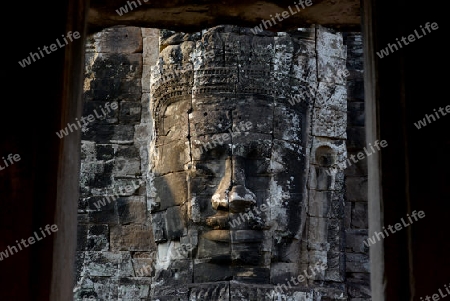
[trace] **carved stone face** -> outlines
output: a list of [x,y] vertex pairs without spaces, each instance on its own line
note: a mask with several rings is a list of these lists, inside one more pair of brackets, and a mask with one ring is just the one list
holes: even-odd
[[[303,171],[304,162],[301,145],[273,138],[284,131],[277,126],[284,123],[274,123],[272,115],[268,114],[260,117],[248,113],[253,100],[248,100],[245,106],[238,105],[230,111],[232,118],[221,123],[230,124],[234,134],[224,144],[208,147],[208,151],[193,158],[193,170],[190,176],[190,190],[193,212],[191,216],[196,224],[201,226],[197,258],[210,260],[220,265],[249,266],[270,267],[272,253],[280,244],[292,242],[298,231],[301,223]],[[198,140],[205,151],[206,142],[214,140],[214,135],[192,137],[194,142]],[[255,112],[273,112],[273,103],[258,106],[255,102]],[[234,119],[243,124],[252,125],[248,131],[237,131],[237,124]],[[201,109],[198,114],[192,113],[192,122],[196,123],[200,121],[193,116],[203,114]],[[204,116],[204,122],[214,122],[214,120],[205,120],[208,116]],[[294,127],[301,126],[290,124]]]
[[[171,101],[156,101],[153,108],[156,132],[153,142],[153,157],[151,169],[153,180],[151,196],[153,201],[152,220],[156,240],[160,254],[157,269],[163,270],[169,267],[180,270],[184,267],[184,276],[198,283],[225,280],[256,281],[269,284],[271,264],[279,262],[300,262],[300,243],[304,220],[305,178],[306,110],[302,105],[292,106],[285,97],[257,92],[262,90],[279,92],[273,94],[290,95],[290,86],[285,84],[283,76],[276,75],[274,64],[267,64],[267,60],[273,60],[273,53],[261,52],[253,55],[253,63],[241,64],[239,68],[231,62],[225,68],[208,61],[209,57],[193,61],[195,68],[185,68],[175,76],[179,94],[170,94]],[[240,41],[239,35],[225,34],[229,41],[218,41],[228,45],[239,44],[241,48],[250,46],[244,35]],[[160,256],[181,248],[188,244],[191,252],[175,255],[165,261]],[[168,53],[183,53],[182,60],[190,56],[182,52],[190,47],[188,43],[182,47],[164,50]],[[157,87],[155,94],[162,99],[168,92],[163,84]],[[274,46],[274,38],[260,37],[262,44]],[[230,60],[237,48],[225,48],[225,53],[230,50]],[[176,86],[168,79],[167,86]],[[210,85],[206,83],[217,83],[220,78],[220,84]]]
[[[186,239],[193,247],[192,258],[198,259],[194,266],[195,282],[203,282],[232,279],[250,280],[255,277],[269,279],[271,261],[299,260],[298,245],[292,245],[293,241],[299,242],[302,220],[304,188],[304,156],[301,137],[303,115],[279,104],[275,108],[275,99],[256,100],[251,98],[246,98],[240,101],[236,99],[223,103],[195,105],[189,115],[189,136],[179,137],[185,133],[182,122],[188,116],[186,107],[180,103],[169,106],[166,112],[164,125],[173,124],[173,130],[169,130],[167,135],[156,140],[165,143],[156,148],[162,154],[155,170],[165,175],[157,177],[157,200],[161,201],[158,210],[166,209],[163,222],[168,240]],[[200,270],[214,268],[216,279],[212,279],[210,274],[195,273],[196,269]],[[172,123],[175,118],[179,119],[179,124]],[[298,249],[289,254],[291,248]]]

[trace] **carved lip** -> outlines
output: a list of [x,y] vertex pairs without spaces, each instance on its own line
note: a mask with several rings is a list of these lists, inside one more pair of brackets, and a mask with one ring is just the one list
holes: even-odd
[[203,234],[202,237],[209,240],[218,242],[235,243],[261,242],[265,241],[264,240],[264,235],[263,231],[257,230],[212,230]]
[[207,239],[212,241],[221,242],[231,242],[231,235],[230,230],[212,230],[203,234],[202,236]]
[[206,224],[214,229],[228,229],[229,227],[229,213],[225,211],[219,211],[214,215],[206,218]]

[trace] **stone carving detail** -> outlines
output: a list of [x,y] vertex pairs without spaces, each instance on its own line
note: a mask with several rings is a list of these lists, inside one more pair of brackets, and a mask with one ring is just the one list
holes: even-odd
[[[120,300],[138,301],[163,300],[303,300],[314,301],[335,300],[370,301],[368,253],[361,241],[367,237],[367,206],[359,187],[364,187],[364,166],[357,165],[346,170],[328,169],[334,164],[345,161],[349,150],[356,151],[364,123],[360,86],[362,72],[358,70],[360,39],[358,34],[343,35],[318,26],[285,33],[262,32],[256,35],[247,28],[219,26],[199,32],[187,34],[173,31],[124,27],[107,29],[90,37],[87,47],[84,114],[88,114],[108,102],[117,103],[119,108],[83,131],[76,286],[73,299]],[[349,78],[343,77],[346,65],[352,72]],[[351,46],[349,52],[343,42]]]
[[[308,157],[329,144],[334,156],[345,156],[346,103],[344,82],[333,82],[332,72],[341,72],[345,61],[345,50],[326,50],[326,46],[342,45],[342,35],[328,33],[322,28],[312,28],[305,31],[262,36],[241,33],[241,29],[233,26],[218,26],[197,34],[187,34],[177,43],[173,42],[178,33],[165,32],[161,39],[161,52],[150,79],[152,100],[150,110],[154,118],[154,137],[151,142],[150,177],[154,190],[150,197],[153,232],[158,250],[151,293],[154,298],[169,296],[196,300],[203,294],[212,300],[229,300],[229,281],[233,281],[237,300],[244,300],[238,296],[246,283],[265,284],[268,291],[305,270],[320,261],[329,266],[325,271],[317,272],[305,283],[292,290],[305,293],[317,286],[316,281],[343,281],[343,266],[339,224],[342,220],[342,176],[326,176],[322,163]],[[296,105],[289,104],[289,98],[306,88],[315,98]],[[183,256],[170,254],[184,242],[189,242],[190,250]],[[318,53],[314,52],[316,31],[323,40]],[[161,254],[168,254],[162,260]]]

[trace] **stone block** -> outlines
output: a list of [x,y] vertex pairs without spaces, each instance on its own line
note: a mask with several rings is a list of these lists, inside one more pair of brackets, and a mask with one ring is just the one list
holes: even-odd
[[224,281],[229,280],[233,278],[232,267],[228,265],[221,265],[210,263],[198,262],[200,263],[194,263],[194,282],[197,283]]
[[95,301],[102,300],[106,300],[111,299],[116,300],[118,295],[118,278],[104,277],[90,276],[89,278],[85,278],[79,290],[75,293],[74,300],[79,301],[84,301],[89,300],[89,297],[94,298]]
[[[316,245],[319,246],[324,244],[327,243],[328,233],[328,218],[312,217],[309,218],[308,237],[308,241],[310,246]],[[318,251],[319,250],[323,249],[323,247],[319,247]]]
[[[194,104],[194,109],[192,113],[189,114],[189,119],[190,127],[192,132],[192,136],[196,138],[200,136],[217,134],[220,133],[228,133],[228,130],[234,131],[232,128],[232,117],[227,110],[218,110],[213,108],[217,106],[205,105],[200,106],[196,107]],[[209,116],[208,119],[204,117]]]
[[[345,169],[345,175],[348,177],[364,177],[368,175],[368,166],[367,168],[368,161],[366,157],[364,159],[360,160],[356,163],[353,163]],[[359,151],[355,151],[351,152],[348,152],[349,159],[351,155],[357,156],[358,152]]]
[[336,32],[325,27],[320,25],[316,30],[317,36],[317,51],[319,56],[322,55],[345,59],[347,58],[347,48],[344,44],[344,41],[342,33]]
[[322,82],[319,82],[317,90],[315,94],[315,98],[314,107],[318,108],[325,109],[347,113],[347,91],[345,86],[341,85],[334,84]]
[[167,240],[166,219],[166,211],[164,211],[160,212],[152,213],[152,225],[153,235],[156,243],[158,243],[163,242]]
[[137,176],[141,175],[141,165],[140,158],[132,159],[128,159],[121,157],[117,157],[114,161],[114,171],[113,169],[114,176],[118,177]]
[[153,235],[151,227],[146,226],[142,225],[116,225],[111,227],[110,234],[110,238],[111,250],[116,251],[148,251],[154,249],[154,244]]
[[350,229],[345,231],[346,239],[346,249],[351,252],[360,253],[368,253],[368,248],[369,247],[365,246],[364,241],[367,240],[368,236],[368,230],[366,230]]
[[272,286],[268,285],[250,285],[240,282],[234,281],[230,281],[230,301],[273,301]]
[[350,102],[347,104],[348,110],[348,125],[351,126],[359,126],[364,127],[365,125],[365,106],[364,102]]
[[368,229],[368,205],[367,203],[355,202],[355,203],[352,209],[352,226],[353,228],[364,229]]
[[89,276],[110,277],[129,277],[134,276],[134,272],[131,259],[131,255],[127,252],[103,252],[86,252],[84,265],[89,271]]
[[132,143],[134,135],[134,127],[131,125],[92,125],[86,131],[82,133],[82,139],[86,140],[90,140],[99,143],[103,144],[110,143]]
[[334,138],[347,139],[346,127],[347,129],[347,113],[329,108],[323,107],[325,108],[313,108],[313,135]]
[[331,203],[332,195],[331,191],[324,191],[310,190],[309,193],[309,198],[308,213],[310,216],[317,217],[327,217],[329,213]]
[[215,258],[215,260],[219,260],[225,264],[231,264],[231,247],[229,243],[223,242],[218,242],[207,239],[201,236],[199,239],[199,245],[197,253],[197,259],[205,259],[205,263],[209,259]]
[[157,197],[156,202],[160,204],[158,210],[164,210],[170,207],[177,205],[181,205],[187,201],[187,191],[186,174],[183,172],[177,172],[154,178],[153,184],[156,191]]
[[154,257],[155,252],[154,251],[152,252],[136,252],[133,256],[132,261],[133,267],[135,274],[136,277],[151,277],[154,273],[154,265],[155,255]]
[[140,122],[141,116],[141,106],[140,102],[135,102],[121,101],[120,104],[119,119],[121,124],[136,124]]
[[182,236],[187,234],[187,229],[184,222],[186,221],[187,215],[186,211],[185,206],[175,206],[167,208],[165,219],[166,219],[166,224],[167,238],[170,240],[178,239]]
[[125,27],[113,27],[104,29],[88,37],[86,44],[86,52],[103,53],[135,53],[142,52],[142,35],[140,27],[135,27],[127,26]]
[[117,207],[119,219],[120,224],[124,225],[125,224],[136,223],[140,224],[144,224],[147,220],[147,215],[146,201],[144,196],[132,196],[130,197],[122,197],[117,199]]
[[119,109],[118,111],[119,106],[118,102],[98,101],[91,101],[84,103],[83,107],[83,111],[82,118],[80,118],[81,129],[83,132],[85,128],[88,129],[94,125],[99,124],[118,124]]
[[340,219],[329,218],[328,227],[328,237],[329,251],[336,252],[341,252],[345,250],[343,226],[343,221],[344,220]]
[[87,233],[86,251],[108,251],[109,249],[109,226],[107,225],[89,225]]
[[344,215],[345,213],[344,221],[344,225],[345,229],[350,229],[351,227],[351,223],[352,213],[351,215],[352,209],[352,205],[355,203],[351,202],[345,202]]
[[367,202],[368,198],[368,190],[367,177],[348,177],[347,176],[345,185],[346,187],[346,200],[350,202]]
[[230,301],[229,297],[230,295],[230,290],[228,282],[217,283],[192,285],[190,288],[190,298],[185,300],[192,301],[214,300],[217,301]]
[[[193,264],[191,260],[180,260],[171,262],[167,268],[157,273],[152,282],[152,298],[156,300],[187,300],[189,290],[187,285],[192,283],[193,275]],[[173,298],[177,297],[181,299]]]
[[325,275],[324,280],[329,281],[339,282],[343,282],[345,279],[345,260],[346,256],[344,252],[333,252],[331,251],[327,253],[327,270],[325,271]]
[[144,298],[149,297],[150,289],[150,282],[146,279],[138,279],[122,278],[119,280],[118,295],[118,300],[140,301]]
[[159,52],[159,37],[154,35],[152,35],[143,38],[143,59],[144,65],[148,65],[151,66],[156,64],[158,60]]
[[116,197],[111,195],[104,196],[96,196],[88,198],[87,203],[88,201],[88,214],[89,222],[93,223],[108,224],[112,225],[118,223],[118,216],[115,209],[115,203]]
[[348,101],[351,102],[363,102],[364,100],[364,81],[362,77],[360,80],[356,79],[348,82],[347,85],[347,89]]
[[[144,93],[143,91],[141,99],[141,122],[144,123],[148,123],[152,124],[152,117],[150,111],[150,93]],[[148,136],[150,137],[146,137],[150,140],[152,137],[153,136]]]
[[142,37],[146,38],[147,37],[151,37],[155,38],[159,40],[160,34],[160,30],[156,28],[141,28],[142,33]]
[[144,148],[148,147],[148,142],[150,137],[152,137],[152,124],[150,123],[143,123],[135,125],[135,141],[134,141],[137,146],[146,147]]
[[347,290],[350,298],[370,298],[371,297],[370,282],[366,281],[363,281],[355,279],[349,279],[348,283],[347,284],[348,287]]
[[357,254],[347,253],[346,260],[346,272],[357,273],[370,273],[370,266],[369,255],[363,254]]
[[261,243],[255,243],[248,242],[244,243],[239,243],[231,245],[231,257],[234,265],[255,266],[263,266],[265,258],[262,255],[263,253],[261,249]]
[[138,148],[134,145],[129,145],[131,146],[125,145],[118,145],[116,148],[116,156],[118,157],[122,157],[128,159],[138,159],[139,157],[139,152]]
[[274,138],[276,139],[288,141],[302,145],[306,136],[304,130],[306,127],[306,114],[300,113],[293,110],[287,110],[284,108],[275,107],[273,115],[274,115]]
[[[142,75],[142,79],[141,83],[142,87],[142,93],[150,93],[151,91],[151,80],[152,66],[144,63],[143,67]],[[145,56],[144,58],[144,62],[145,62]]]
[[94,161],[96,158],[96,145],[94,142],[90,141],[81,141],[81,161]]
[[113,146],[114,145],[106,144],[97,144],[96,147],[96,159],[99,160],[112,160],[114,157],[115,150]]
[[77,227],[77,245],[76,250],[79,251],[84,251],[86,250],[87,238],[88,225],[80,224],[78,224]]
[[278,262],[276,263],[272,263],[270,270],[270,275],[271,283],[274,284],[286,284],[286,279],[291,279],[291,277],[297,278],[299,274],[299,267],[297,263],[286,263]]
[[355,152],[361,152],[365,155],[364,161],[368,155],[364,152],[363,148],[365,147],[369,153],[373,153],[366,147],[366,143],[365,128],[360,126],[348,126],[346,130],[348,135],[347,146],[348,151]]

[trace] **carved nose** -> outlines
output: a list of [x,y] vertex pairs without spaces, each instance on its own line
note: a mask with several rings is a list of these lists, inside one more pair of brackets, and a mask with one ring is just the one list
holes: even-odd
[[239,157],[234,157],[226,159],[225,168],[225,173],[215,193],[212,198],[212,207],[217,210],[221,209],[228,210],[232,212],[244,212],[246,208],[248,208],[256,204],[256,197],[254,193],[245,186],[245,171],[243,161],[243,159]]
[[233,186],[232,189],[229,194],[229,209],[230,211],[235,213],[240,212],[245,212],[246,210],[245,209],[250,207],[256,204],[256,197],[254,193],[243,185],[236,185],[238,186]]

